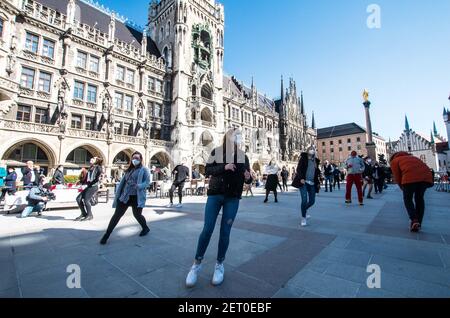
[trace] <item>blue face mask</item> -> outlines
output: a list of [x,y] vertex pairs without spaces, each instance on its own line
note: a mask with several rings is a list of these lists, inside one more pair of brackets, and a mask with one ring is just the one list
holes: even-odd
[[136,167],[140,165],[141,163],[141,161],[136,159],[133,159],[132,162],[132,164]]

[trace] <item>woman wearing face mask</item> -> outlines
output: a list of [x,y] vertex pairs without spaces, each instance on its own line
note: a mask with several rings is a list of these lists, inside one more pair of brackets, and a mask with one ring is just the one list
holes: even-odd
[[244,182],[251,179],[249,160],[243,151],[239,149],[241,142],[241,136],[240,132],[233,129],[228,132],[224,138],[223,145],[213,150],[206,166],[206,176],[211,176],[208,192],[208,199],[205,208],[205,220],[204,227],[199,239],[194,264],[186,279],[186,286],[190,288],[195,286],[201,268],[201,264],[213,233],[219,213],[222,209],[222,216],[217,261],[212,282],[213,286],[218,286],[223,282],[224,276],[224,268],[223,264],[229,244],[231,230],[239,208],[239,203],[242,196]]
[[102,165],[103,161],[102,159],[95,157],[90,160],[91,165],[87,173],[86,183],[82,192],[78,196],[76,200],[81,211],[81,215],[74,221],[89,221],[93,219],[91,201],[93,197],[97,194],[99,187],[99,181],[103,171]]
[[315,204],[316,194],[320,185],[320,179],[319,181],[320,170],[319,168],[320,160],[316,158],[316,153],[313,147],[309,149],[308,153],[302,153],[298,164],[295,177],[293,181],[292,186],[299,189],[300,191],[302,203],[301,204],[301,211],[302,215],[301,222],[300,226],[304,227],[308,225],[307,220],[311,216],[306,212]]
[[131,207],[135,218],[142,227],[141,237],[146,236],[150,231],[145,218],[142,214],[146,203],[147,195],[147,189],[150,183],[150,171],[142,165],[143,157],[141,153],[135,152],[132,156],[132,162],[121,181],[117,189],[113,205],[115,212],[110,222],[106,232],[100,243],[105,245],[113,231],[129,207]]

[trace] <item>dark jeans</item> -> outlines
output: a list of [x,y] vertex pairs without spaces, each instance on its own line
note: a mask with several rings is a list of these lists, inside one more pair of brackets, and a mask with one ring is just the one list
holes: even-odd
[[178,192],[179,202],[181,205],[182,201],[182,192],[184,188],[185,183],[183,182],[174,182],[172,185],[171,189],[169,191],[170,203],[174,204],[173,203],[173,196],[176,189],[178,188]]
[[375,191],[376,193],[380,193],[381,194],[383,192],[384,188],[384,179],[375,179]]
[[332,192],[333,190],[332,191],[333,181],[333,176],[325,176],[325,191],[328,192],[328,184],[329,186],[329,191]]
[[115,228],[130,206],[132,208],[133,214],[135,218],[141,226],[143,230],[148,229],[147,223],[145,218],[142,214],[144,209],[138,207],[137,196],[130,196],[128,202],[124,203],[118,200],[116,209],[114,214],[111,219],[108,227],[106,232],[106,236],[109,237],[112,233]]
[[288,191],[288,188],[287,179],[284,179],[283,177],[282,181],[283,189],[286,191]]
[[217,218],[221,209],[223,210],[222,215],[220,231],[220,235],[218,249],[217,262],[222,264],[225,259],[229,244],[231,230],[237,214],[240,200],[237,198],[228,198],[223,195],[215,195],[213,196],[209,196],[205,207],[205,216],[204,227],[199,239],[195,259],[200,262],[203,260],[216,224]]
[[336,185],[338,186],[338,190],[340,190],[340,177],[336,177],[335,175],[333,185],[334,189],[336,189]]
[[421,182],[417,183],[408,184],[403,186],[403,191],[404,203],[411,221],[416,221],[417,219],[421,225],[424,217],[425,207],[424,195],[428,187],[426,183]]
[[84,217],[88,217],[92,216],[92,212],[91,199],[95,196],[98,191],[98,186],[92,186],[94,187],[89,187],[84,190],[77,196],[76,200],[81,211],[82,216]]
[[315,203],[316,193],[316,188],[314,185],[306,184],[300,188],[301,200],[302,198],[301,209],[302,217],[305,218],[307,214],[307,210],[312,207]]

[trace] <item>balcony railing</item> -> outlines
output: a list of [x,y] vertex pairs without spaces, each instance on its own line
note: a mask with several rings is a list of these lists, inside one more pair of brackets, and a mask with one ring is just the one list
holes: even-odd
[[17,121],[13,120],[4,119],[0,121],[0,125],[1,129],[24,132],[33,133],[55,134],[59,134],[60,130],[58,126],[42,124],[30,122]]

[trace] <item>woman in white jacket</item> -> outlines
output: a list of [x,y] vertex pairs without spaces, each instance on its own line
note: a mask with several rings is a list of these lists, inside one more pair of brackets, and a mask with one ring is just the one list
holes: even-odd
[[280,170],[278,166],[274,160],[272,160],[266,168],[267,180],[265,188],[266,190],[266,197],[264,203],[268,203],[268,197],[271,191],[272,192],[274,193],[275,200],[275,203],[278,203],[277,191],[278,183],[279,185],[278,174],[279,170]]

